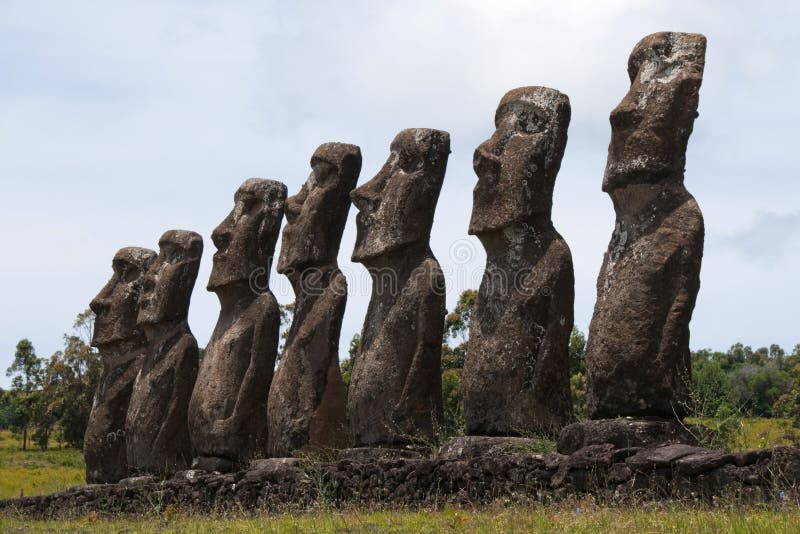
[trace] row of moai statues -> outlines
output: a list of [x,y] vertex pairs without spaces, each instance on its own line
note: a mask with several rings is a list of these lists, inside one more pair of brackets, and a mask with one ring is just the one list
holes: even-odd
[[[311,158],[311,173],[297,195],[287,198],[287,186],[272,180],[248,179],[235,193],[233,210],[211,234],[216,249],[208,289],[219,295],[221,316],[201,359],[186,319],[202,250],[202,238],[194,232],[174,230],[162,235],[158,253],[144,248],[122,248],[113,259],[113,277],[90,305],[96,314],[94,341],[105,364],[85,439],[87,482],[113,482],[135,473],[170,473],[189,467],[227,472],[258,456],[278,457],[352,446],[393,447],[433,436],[442,417],[440,366],[445,307],[445,278],[428,242],[450,151],[449,133],[430,129],[407,129],[394,137],[389,158],[374,178],[356,188],[361,166],[360,148],[345,143],[323,143]],[[591,419],[631,416],[681,417],[689,368],[689,323],[698,289],[704,224],[696,203],[683,184],[686,145],[697,113],[706,39],[700,34],[657,33],[638,42],[629,60],[630,91],[611,114],[612,136],[602,189],[612,197],[617,223],[597,282],[597,299],[587,347],[588,402]],[[487,264],[473,313],[462,381],[467,434],[511,437],[533,431],[557,431],[572,420],[567,349],[573,321],[574,277],[570,250],[551,222],[553,188],[566,145],[570,114],[569,98],[555,89],[525,86],[506,93],[495,112],[496,132],[475,150],[473,165],[478,177],[469,228],[487,250]],[[351,201],[358,208],[356,245],[351,258],[369,268],[372,293],[353,370],[347,403],[337,357],[348,286],[336,260]],[[295,292],[294,315],[277,370],[280,313],[267,281],[283,215],[287,219],[276,271],[288,277]]]

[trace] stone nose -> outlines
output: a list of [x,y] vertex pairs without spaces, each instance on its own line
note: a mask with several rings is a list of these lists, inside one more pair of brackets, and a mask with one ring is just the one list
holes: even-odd
[[300,213],[303,201],[298,197],[301,195],[296,195],[290,197],[286,200],[284,209],[287,222],[291,224],[295,222]]
[[379,196],[374,185],[372,183],[374,180],[362,186],[351,191],[350,196],[353,203],[360,212],[369,213],[375,210],[375,209],[379,203]]
[[495,177],[499,175],[501,168],[501,163],[499,158],[490,150],[489,141],[482,144],[475,150],[473,158],[473,166],[474,170],[479,177],[484,177],[488,175],[492,177]]
[[231,236],[232,232],[229,217],[215,228],[211,236],[213,242],[218,251],[225,251],[229,245],[231,240]]
[[107,299],[99,295],[90,302],[89,306],[92,311],[97,316],[101,315],[107,311],[110,306]]
[[612,129],[623,130],[634,128],[641,122],[642,118],[641,113],[634,103],[630,101],[626,98],[610,113],[610,121]]

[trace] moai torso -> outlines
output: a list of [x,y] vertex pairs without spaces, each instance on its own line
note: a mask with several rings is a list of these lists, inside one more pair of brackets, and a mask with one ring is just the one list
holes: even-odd
[[278,270],[290,279],[296,295],[293,318],[284,349],[270,392],[268,408],[269,432],[269,452],[271,456],[287,456],[294,453],[346,447],[349,442],[349,430],[346,417],[344,389],[338,358],[340,332],[347,299],[347,284],[336,259],[350,204],[349,193],[355,186],[361,166],[360,149],[354,145],[339,143],[325,143],[317,149],[311,159],[312,173],[298,194],[288,199],[286,213],[288,223],[284,229]]
[[683,185],[686,148],[696,114],[704,64],[706,39],[700,34],[658,33],[644,38],[631,53],[628,70],[632,85],[628,93],[611,114],[612,136],[602,189],[612,197],[616,214],[615,228],[597,280],[597,298],[587,346],[587,402],[590,417],[597,419],[621,416],[658,416],[668,418],[684,415],[690,375],[689,325],[698,290],[704,233],[703,218],[695,200]]
[[198,349],[196,341],[189,328],[187,318],[191,294],[197,274],[202,253],[202,239],[200,235],[189,231],[174,230],[164,233],[159,242],[159,255],[153,262],[145,278],[144,292],[136,324],[144,330],[147,341],[147,352],[134,384],[126,421],[126,444],[129,469],[134,473],[170,474],[189,466],[191,458],[187,421],[188,404],[196,380],[198,364]]
[[267,399],[277,352],[280,318],[278,305],[266,283],[284,209],[286,186],[272,180],[249,179],[235,193],[233,210],[213,232],[212,238],[217,248],[208,289],[217,293],[222,306],[217,325],[207,346],[189,408],[189,429],[198,468],[228,471],[265,452],[267,435]]
[[113,273],[112,278],[89,305],[95,314],[95,320],[92,344],[99,349],[103,370],[94,399],[84,438],[84,453],[87,483],[115,483],[128,475],[125,422],[134,382],[147,352],[147,347],[144,334],[136,325],[139,302],[143,289],[145,275],[156,254],[153,250],[134,247],[119,250],[112,261]]
[[445,290],[442,272],[428,245],[434,211],[444,176],[449,150],[449,133],[435,130],[411,129],[400,132],[392,143],[390,157],[377,176],[350,194],[359,211],[357,240],[352,259],[368,267],[372,280],[372,294],[352,374],[348,403],[353,438],[356,445],[391,445],[431,438],[441,420],[441,348],[445,310]]
[[483,435],[515,435],[542,430],[554,432],[571,419],[568,365],[568,344],[573,322],[574,278],[571,255],[567,244],[554,228],[550,219],[553,188],[565,147],[570,115],[569,101],[566,96],[552,89],[541,87],[526,87],[512,90],[504,96],[496,112],[496,133],[475,150],[474,167],[479,179],[475,188],[470,233],[478,236],[487,252],[487,265],[472,314],[462,385],[467,433]]

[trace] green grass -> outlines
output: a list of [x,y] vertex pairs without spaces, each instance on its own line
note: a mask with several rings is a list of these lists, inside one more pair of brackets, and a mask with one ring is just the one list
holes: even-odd
[[[106,532],[146,533],[165,532],[474,532],[585,532],[593,534],[600,532],[758,532],[770,533],[800,532],[800,508],[797,503],[783,503],[777,507],[754,506],[749,508],[703,509],[680,503],[661,505],[643,502],[640,508],[597,507],[589,497],[583,500],[549,506],[493,506],[472,510],[463,509],[384,511],[354,510],[267,515],[210,517],[186,514],[178,508],[168,505],[163,513],[137,517],[100,518],[94,514],[71,521],[34,521],[0,516],[0,532],[38,533],[79,532],[95,533]],[[84,463],[80,450],[56,448],[44,453],[37,448],[22,452],[18,441],[8,431],[0,431],[0,498],[18,497],[21,488],[25,495],[46,494],[84,483]],[[792,429],[789,420],[743,419],[736,449],[764,448],[790,443],[787,433]]]
[[145,533],[168,532],[226,533],[297,532],[431,532],[484,532],[494,534],[502,532],[562,532],[595,534],[601,532],[674,532],[711,533],[723,532],[760,533],[791,533],[800,531],[800,513],[794,508],[787,510],[708,510],[674,509],[642,510],[568,507],[490,508],[478,510],[447,509],[440,511],[423,511],[312,513],[297,515],[284,514],[251,518],[218,518],[186,517],[174,510],[168,516],[133,519],[98,519],[92,516],[72,521],[36,521],[0,520],[0,530],[7,532],[41,533],[76,532],[96,533],[107,532]]
[[57,443],[49,451],[42,451],[35,446],[26,451],[22,451],[20,441],[16,439],[7,431],[0,431],[0,499],[20,496],[21,492],[26,496],[49,494],[72,486],[85,484],[85,470],[82,452],[76,449],[58,448]]
[[[798,432],[792,426],[792,421],[788,419],[742,418],[740,422],[740,426],[734,437],[731,449],[735,451],[769,448],[781,445],[793,445],[791,434]],[[709,419],[695,418],[689,418],[686,422],[702,424],[714,428],[714,421]]]

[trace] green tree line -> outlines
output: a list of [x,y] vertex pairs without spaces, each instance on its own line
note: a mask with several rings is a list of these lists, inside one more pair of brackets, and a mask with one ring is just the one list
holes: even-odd
[[64,335],[64,348],[47,358],[38,357],[31,341],[23,339],[17,344],[13,362],[6,373],[12,380],[10,390],[0,390],[0,429],[10,429],[21,438],[23,451],[33,444],[46,451],[53,436],[58,441],[74,447],[81,447],[94,395],[101,372],[100,356],[90,345],[95,314],[88,310],[78,315],[73,325],[73,333]]

